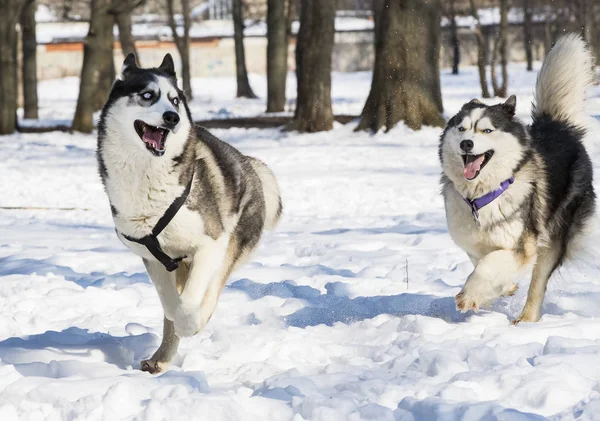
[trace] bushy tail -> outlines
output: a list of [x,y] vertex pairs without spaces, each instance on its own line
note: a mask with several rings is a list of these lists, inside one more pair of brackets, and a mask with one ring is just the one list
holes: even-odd
[[537,78],[532,115],[534,123],[546,115],[553,120],[576,124],[581,121],[584,111],[585,90],[594,81],[594,74],[592,68],[594,61],[585,43],[579,35],[569,34],[560,38],[546,57]]
[[275,228],[278,222],[282,212],[282,205],[279,187],[276,178],[270,169],[261,161],[253,157],[249,157],[252,166],[259,176],[262,186],[264,196],[266,212],[265,228],[270,230]]

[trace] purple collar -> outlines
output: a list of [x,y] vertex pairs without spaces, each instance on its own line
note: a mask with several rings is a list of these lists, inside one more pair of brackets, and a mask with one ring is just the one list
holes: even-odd
[[508,188],[515,180],[514,175],[512,177],[504,181],[500,184],[500,188],[496,189],[478,198],[471,200],[464,198],[463,199],[469,206],[471,209],[475,220],[479,220],[479,215],[478,211],[482,208],[489,204],[504,193]]

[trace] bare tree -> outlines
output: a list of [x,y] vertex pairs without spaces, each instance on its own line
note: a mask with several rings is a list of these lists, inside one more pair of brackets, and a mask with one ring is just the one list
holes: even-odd
[[253,98],[257,98],[257,97],[252,90],[249,83],[245,59],[244,36],[244,22],[242,6],[242,0],[232,0],[232,13],[234,29],[234,38],[236,63],[237,97]]
[[451,36],[450,37],[450,44],[452,48],[453,53],[452,68],[452,74],[457,75],[459,74],[460,54],[460,45],[458,35],[458,30],[457,26],[456,17],[455,0],[448,0],[448,17],[449,19]]
[[375,62],[371,90],[363,110],[360,122],[356,130],[371,130],[376,132],[383,127],[390,131],[401,119],[412,129],[420,129],[422,125],[442,126],[444,124],[439,71],[439,54],[441,42],[440,13],[440,2],[436,0],[425,2],[418,0],[377,0],[375,9],[376,37]]
[[[498,36],[493,49],[491,64],[491,78],[494,95],[498,97],[506,97],[507,95],[508,84],[507,57],[507,43],[508,21],[508,13],[509,9],[508,0],[500,0],[500,22]],[[502,72],[502,84],[499,84],[497,74],[497,62],[499,56]]]
[[4,0],[0,2],[0,66],[0,135],[13,133],[16,129],[17,125],[17,99],[18,95],[17,90],[17,36],[16,25],[20,19],[21,10],[25,3],[25,0]]
[[191,84],[190,55],[190,42],[191,15],[190,0],[181,0],[182,22],[183,20],[182,34],[179,34],[175,19],[174,0],[166,0],[168,20],[172,33],[173,38],[179,53],[181,61],[183,86],[183,90],[189,100],[193,99],[193,94]]
[[24,118],[38,119],[38,103],[37,80],[37,51],[36,28],[35,13],[37,4],[35,0],[26,0],[21,15],[22,41],[22,75],[24,106]]
[[577,16],[577,20],[581,35],[583,39],[590,43],[591,43],[592,39],[593,13],[593,0],[576,0]]
[[287,64],[288,54],[288,19],[286,15],[286,4],[289,10],[290,4],[295,0],[268,0],[267,5],[267,37],[268,41],[267,52],[267,112],[277,112],[284,111],[286,98],[286,82],[288,66]]
[[145,4],[146,0],[122,0],[120,1],[115,1],[111,10],[111,12],[114,16],[115,22],[118,28],[119,34],[119,40],[124,58],[130,53],[135,54],[139,64],[139,59],[132,32],[132,14],[135,9]]
[[296,55],[297,93],[297,102],[294,118],[288,129],[304,132],[315,132],[333,129],[333,115],[331,101],[331,79],[332,57],[335,29],[335,22],[336,0],[305,0],[301,3],[300,12],[300,27],[297,37]]
[[470,12],[475,22],[475,32],[478,48],[477,62],[480,79],[480,83],[483,97],[488,98],[492,97],[490,96],[488,85],[485,64],[486,64],[487,48],[487,44],[483,34],[482,27],[479,18],[478,10],[475,3],[475,0],[469,0],[470,4]]
[[[105,85],[107,78],[111,84],[114,77],[113,50],[113,27],[114,19],[109,13],[113,0],[91,0],[91,10],[89,31],[84,44],[84,58],[81,73],[79,94],[73,124],[73,130],[88,133],[93,131],[93,112],[99,109],[106,98],[110,89],[110,84],[107,89]],[[113,78],[106,73],[112,71],[107,67],[112,67]]]
[[532,34],[533,14],[533,9],[532,0],[523,0],[523,6],[524,18],[523,22],[524,42],[524,46],[526,54],[527,67],[527,71],[533,71],[533,38]]

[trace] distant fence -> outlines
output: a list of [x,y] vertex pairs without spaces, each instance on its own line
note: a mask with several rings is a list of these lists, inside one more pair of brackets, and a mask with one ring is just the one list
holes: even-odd
[[[227,36],[205,36],[192,38],[191,47],[192,77],[210,76],[231,76],[235,74],[235,62],[233,37]],[[38,75],[41,80],[79,75],[83,59],[83,46],[81,33],[85,34],[85,30],[79,27],[77,37],[59,42],[38,45]],[[373,34],[370,28],[338,31],[335,37],[332,67],[334,71],[355,71],[372,70],[374,58]],[[152,38],[136,41],[141,65],[160,62],[165,53],[171,53],[177,61],[178,55],[174,44],[169,39],[170,34],[166,33]],[[249,73],[266,74],[266,53],[267,41],[263,34],[245,37],[246,59]],[[459,37],[461,48],[461,65],[475,65],[477,57],[477,44],[473,32],[468,28],[459,28]],[[522,25],[511,25],[508,32],[509,52],[510,61],[518,62],[525,60],[525,55]],[[534,25],[533,31],[535,35],[533,44],[534,60],[542,59],[545,54],[543,25]],[[444,28],[442,34],[441,67],[450,67],[452,62],[449,29]],[[295,70],[295,39],[292,38],[289,46],[288,65],[290,70]],[[484,27],[484,36],[490,46],[491,53],[496,31],[494,26]],[[115,62],[118,69],[122,58],[119,42],[115,42]],[[83,28],[87,28],[86,24],[82,22]]]

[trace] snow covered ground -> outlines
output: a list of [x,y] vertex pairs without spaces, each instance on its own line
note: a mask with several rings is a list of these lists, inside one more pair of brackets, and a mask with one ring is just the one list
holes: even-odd
[[[212,320],[201,334],[183,341],[171,370],[156,377],[137,370],[140,359],[150,356],[160,341],[162,318],[160,303],[140,261],[120,244],[114,233],[109,208],[96,171],[94,136],[58,133],[1,136],[0,206],[26,209],[0,209],[0,420],[293,420],[348,421],[596,420],[600,419],[600,265],[594,253],[569,266],[550,282],[542,320],[536,324],[510,325],[526,299],[527,279],[514,297],[504,298],[478,314],[457,314],[453,298],[472,269],[466,255],[453,244],[447,232],[438,182],[440,172],[437,155],[438,129],[428,128],[416,133],[401,125],[387,134],[353,133],[354,123],[326,133],[307,135],[255,129],[214,130],[215,134],[244,151],[265,160],[279,177],[286,211],[277,232],[268,233],[251,261],[231,277]],[[198,119],[220,114],[245,115],[261,112],[265,101],[233,101],[233,80],[195,79],[194,115]],[[358,113],[369,90],[370,74],[334,74],[334,101],[336,112]],[[69,79],[42,83],[43,118],[70,119],[78,81]],[[465,69],[460,77],[443,74],[443,91],[447,116],[479,93],[475,69]],[[519,115],[526,120],[535,76],[519,65],[511,66],[511,92],[519,95]],[[589,112],[600,115],[600,88],[590,90]],[[596,163],[600,161],[600,149],[594,139],[600,132],[596,125],[588,143]],[[252,77],[257,92],[264,92],[264,78]]]

